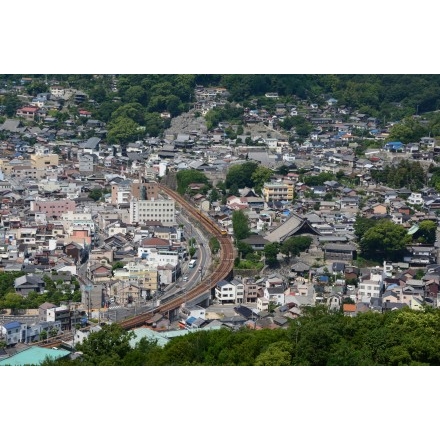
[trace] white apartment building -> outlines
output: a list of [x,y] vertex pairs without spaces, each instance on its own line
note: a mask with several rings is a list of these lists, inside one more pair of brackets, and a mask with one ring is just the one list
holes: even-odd
[[141,245],[138,249],[138,258],[145,258],[149,262],[160,266],[170,264],[175,267],[179,264],[179,256],[177,251],[160,250],[153,248],[143,248]]
[[90,232],[95,232],[95,223],[92,218],[92,213],[87,213],[81,212],[79,213],[71,211],[66,212],[68,213],[62,214],[61,219],[64,225],[65,229],[71,232],[71,229],[75,227],[82,227],[90,230]]
[[130,223],[142,223],[148,221],[157,221],[161,222],[163,226],[170,226],[175,225],[175,201],[170,199],[152,200],[140,200],[133,198],[130,202]]
[[423,206],[424,205],[424,201],[421,193],[414,193],[414,192],[408,197],[407,202],[409,204],[415,205],[419,205]]
[[221,304],[225,303],[235,303],[236,297],[236,289],[234,285],[225,280],[221,280],[216,284],[215,289],[215,297]]
[[358,294],[361,298],[362,296],[375,297],[379,297],[383,284],[383,267],[382,270],[375,272],[370,273],[370,279],[365,280],[361,281],[359,285]]

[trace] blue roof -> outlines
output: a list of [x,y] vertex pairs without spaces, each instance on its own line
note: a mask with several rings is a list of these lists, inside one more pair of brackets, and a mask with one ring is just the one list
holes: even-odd
[[197,318],[193,317],[195,316],[190,316],[186,321],[187,324],[191,325]]
[[13,321],[8,323],[3,326],[6,330],[10,330],[12,329],[19,328],[21,327],[21,323],[17,321]]
[[391,141],[386,143],[386,146],[402,146],[403,144],[402,142],[398,141]]

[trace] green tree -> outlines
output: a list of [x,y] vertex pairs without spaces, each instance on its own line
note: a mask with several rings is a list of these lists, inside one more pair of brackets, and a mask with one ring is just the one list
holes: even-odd
[[88,197],[96,201],[100,200],[103,194],[101,189],[99,188],[94,188],[88,193]]
[[393,125],[390,130],[388,139],[391,141],[400,141],[403,143],[416,142],[420,141],[421,137],[426,136],[426,128],[421,125],[412,117],[406,118],[400,123]]
[[252,185],[257,193],[261,193],[260,192],[265,182],[269,181],[273,173],[274,172],[270,169],[260,165],[261,166],[258,166],[256,170],[252,173],[251,178],[253,185]]
[[215,237],[211,237],[209,240],[209,245],[212,254],[216,254],[220,249],[220,244],[217,238]]
[[0,309],[11,309],[14,313],[19,309],[25,308],[23,306],[24,302],[24,298],[20,295],[16,293],[12,292],[9,292],[5,294],[3,298],[0,302]]
[[2,103],[5,107],[5,112],[6,116],[10,117],[14,117],[16,114],[17,109],[21,107],[21,102],[16,95],[10,94],[6,94],[2,100]]
[[145,108],[140,104],[136,102],[130,102],[132,103],[125,104],[115,109],[111,115],[112,120],[116,120],[119,118],[128,118],[134,121],[138,124],[142,125],[145,121]]
[[277,265],[278,263],[277,257],[279,250],[280,245],[278,243],[274,242],[275,243],[269,243],[264,246],[264,250],[265,262],[269,267],[273,267]]
[[280,247],[279,251],[288,257],[292,257],[297,256],[302,252],[306,251],[310,246],[313,240],[310,236],[297,236],[295,237],[291,237],[284,241]]
[[230,188],[234,186],[240,189],[246,187],[253,187],[254,181],[252,177],[258,166],[257,162],[248,161],[248,162],[241,164],[232,165],[228,170],[225,181],[226,188]]
[[403,226],[395,224],[391,221],[387,220],[381,220],[372,227],[365,233],[360,241],[361,250],[363,255],[377,259],[377,257],[392,261],[396,261],[402,257],[407,246],[411,241],[411,237]]
[[238,241],[237,243],[237,247],[238,253],[240,257],[246,259],[249,254],[253,254],[254,251],[253,250],[252,246],[242,241]]
[[437,223],[431,220],[424,220],[419,223],[419,229],[414,235],[414,239],[418,239],[421,242],[429,244],[433,244],[436,239],[436,235]]
[[134,336],[134,332],[128,332],[116,324],[103,326],[100,331],[92,333],[81,343],[76,345],[76,350],[83,352],[81,359],[81,365],[90,366],[116,366],[124,364],[124,359],[132,349],[129,342]]
[[196,252],[196,248],[194,246],[190,246],[188,251],[190,256],[191,259],[195,254]]
[[355,235],[358,241],[360,241],[366,232],[372,227],[376,224],[376,220],[370,218],[364,217],[358,214],[357,213],[354,225],[354,229]]
[[232,215],[232,222],[234,234],[235,239],[238,241],[242,240],[246,238],[250,235],[250,231],[248,219],[247,215],[241,210],[235,210]]
[[147,101],[147,94],[144,88],[141,86],[134,85],[134,86],[128,88],[123,95],[123,100],[128,103],[139,103],[145,105]]
[[130,118],[121,116],[110,122],[108,126],[107,141],[108,143],[125,144],[129,142],[137,140],[140,133],[139,126],[135,121]]
[[292,361],[292,352],[293,348],[291,344],[286,341],[279,341],[273,343],[269,345],[265,351],[261,353],[256,357],[254,365],[259,366],[290,366]]
[[202,183],[209,186],[209,182],[207,176],[203,172],[196,170],[189,169],[187,170],[183,170],[179,171],[176,175],[177,183],[177,192],[182,195],[186,193],[191,183]]

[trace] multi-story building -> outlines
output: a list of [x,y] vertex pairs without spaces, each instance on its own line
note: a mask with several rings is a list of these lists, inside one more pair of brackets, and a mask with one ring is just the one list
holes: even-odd
[[269,182],[265,183],[262,190],[263,192],[263,197],[265,202],[278,201],[292,201],[294,194],[294,182],[286,180],[278,182]]
[[216,284],[215,289],[215,297],[221,304],[228,303],[235,303],[236,299],[236,286],[225,280],[221,280]]
[[127,179],[113,184],[111,190],[111,205],[128,204],[133,197],[139,200],[158,200],[158,186],[157,182],[151,181],[145,181],[137,179],[135,180]]
[[157,200],[158,196],[159,188],[157,182],[153,181],[149,181],[145,182],[143,181],[139,182],[139,180],[133,180],[131,187],[131,191],[132,197],[139,199],[152,200]]
[[29,165],[16,165],[12,167],[11,173],[12,177],[14,177],[20,180],[23,179],[39,179],[44,176],[44,171],[42,170],[38,170]]
[[49,167],[57,167],[59,164],[59,158],[58,154],[50,154],[48,153],[46,154],[42,152],[38,152],[30,155],[31,163],[33,168],[45,170]]
[[114,270],[113,279],[138,283],[139,287],[146,290],[155,291],[158,289],[158,276],[157,265],[150,264],[146,264],[135,262],[130,262],[122,268]]
[[82,174],[93,173],[96,161],[96,155],[92,154],[81,154],[83,155],[79,155],[78,159],[79,171]]
[[30,106],[26,106],[21,108],[16,111],[16,115],[17,117],[21,117],[27,120],[35,120],[35,118],[39,109],[38,107]]
[[257,284],[254,279],[252,279],[246,278],[248,279],[244,279],[244,302],[247,303],[256,303],[258,297],[263,296],[263,288],[262,286]]
[[30,202],[30,210],[32,211],[44,213],[49,217],[59,217],[68,212],[68,211],[75,212],[76,205],[75,201],[67,199],[55,200],[49,200],[37,198],[36,200]]
[[89,228],[90,232],[95,232],[95,223],[92,217],[91,213],[68,211],[61,215],[61,220],[66,224],[64,224],[66,231],[73,227],[84,227]]
[[130,202],[130,223],[142,223],[148,221],[156,221],[161,222],[163,226],[171,226],[175,224],[175,201],[170,199],[152,200],[139,200],[133,197]]
[[121,181],[117,183],[112,184],[111,191],[111,201],[112,205],[129,204],[132,197],[131,190],[131,186],[132,182],[129,178]]
[[51,85],[49,89],[51,94],[56,97],[61,97],[63,96],[65,91],[64,87],[63,87],[59,85]]
[[362,296],[373,297],[379,297],[381,293],[383,285],[383,268],[381,269],[373,270],[370,274],[369,279],[364,279],[359,283],[358,294],[361,298]]
[[59,306],[61,307],[56,307],[48,309],[46,315],[46,322],[52,322],[59,321],[61,324],[61,330],[69,330],[71,327],[71,318],[70,320],[71,315],[70,308],[66,306]]
[[235,302],[238,304],[242,304],[244,301],[244,285],[242,281],[238,279],[234,278],[231,282],[231,283],[235,288]]

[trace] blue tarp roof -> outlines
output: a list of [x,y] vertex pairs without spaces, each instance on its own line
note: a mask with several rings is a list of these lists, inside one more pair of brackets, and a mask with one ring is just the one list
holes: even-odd
[[6,330],[9,330],[21,327],[21,323],[17,321],[13,321],[8,323],[3,326]]
[[187,324],[190,325],[195,322],[197,318],[193,317],[195,316],[190,316],[186,321]]

